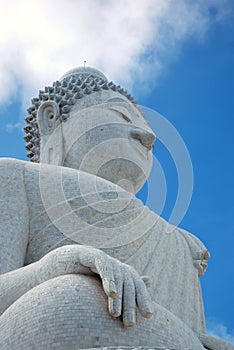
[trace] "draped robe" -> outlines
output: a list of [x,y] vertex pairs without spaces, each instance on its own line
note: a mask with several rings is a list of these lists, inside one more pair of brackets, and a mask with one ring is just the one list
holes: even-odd
[[198,238],[179,228],[171,226],[164,220],[145,206],[132,194],[125,191],[116,185],[90,174],[63,167],[48,165],[25,163],[24,175],[30,213],[30,238],[26,261],[27,265],[39,259],[49,251],[65,244],[78,244],[94,246],[104,251],[108,254],[132,266],[142,275],[147,275],[151,277],[150,293],[154,301],[171,312],[196,332],[205,333],[205,327],[203,305],[199,277],[204,272],[209,255],[207,250]]

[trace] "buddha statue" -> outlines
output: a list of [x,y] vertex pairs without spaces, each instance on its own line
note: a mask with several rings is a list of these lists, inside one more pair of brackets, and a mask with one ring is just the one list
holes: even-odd
[[171,348],[200,350],[205,349],[215,350],[234,349],[231,345],[220,339],[206,335],[203,307],[199,278],[205,271],[209,254],[203,244],[193,235],[177,227],[173,227],[143,204],[135,195],[147,180],[152,166],[152,151],[155,135],[146,121],[138,105],[128,93],[110,81],[98,70],[87,67],[72,69],[51,86],[39,91],[39,96],[33,99],[25,129],[29,162],[4,158],[0,158],[0,296],[0,346],[1,350],[54,349],[83,349],[105,347],[132,347]]

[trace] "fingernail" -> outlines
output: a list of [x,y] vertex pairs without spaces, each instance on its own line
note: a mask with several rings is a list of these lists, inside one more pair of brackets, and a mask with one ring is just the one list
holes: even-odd
[[121,316],[122,303],[122,299],[117,295],[117,297],[115,298],[108,298],[108,302],[110,314],[114,317],[118,317]]
[[153,313],[154,312],[149,311],[145,311],[147,312],[144,312],[143,316],[146,318],[148,318],[152,317]]
[[142,279],[147,287],[150,287],[151,285],[151,278],[148,276],[142,276]]
[[113,307],[111,309],[109,306],[109,311],[112,317],[116,318],[120,316],[121,316],[121,312],[120,312]]
[[136,314],[135,310],[128,310],[130,311],[125,311],[123,314],[123,322],[126,327],[131,327],[135,325],[136,323]]
[[145,316],[143,317],[149,318],[154,314],[155,308],[153,304],[152,304],[147,308],[146,308],[145,312]]
[[116,318],[120,316],[121,314],[122,313],[116,310],[114,310],[111,314],[112,316]]

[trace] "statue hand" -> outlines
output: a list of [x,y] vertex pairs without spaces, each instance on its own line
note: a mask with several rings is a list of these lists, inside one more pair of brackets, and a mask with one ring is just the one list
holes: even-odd
[[[114,317],[119,317],[122,313],[122,317],[124,325],[129,327],[136,324],[136,303],[139,310],[143,317],[148,318],[152,316],[153,312],[153,303],[150,298],[144,281],[134,268],[126,264],[120,262],[116,259],[108,257],[110,262],[110,281],[113,277],[114,286],[116,290],[116,295],[113,296],[106,293],[108,296],[108,306],[110,314]],[[105,260],[103,265],[105,270]]]
[[63,274],[77,273],[84,274],[90,274],[95,273],[99,275],[102,281],[103,288],[108,298],[108,306],[109,312],[114,318],[122,315],[124,326],[133,326],[136,322],[136,303],[140,312],[144,317],[149,318],[152,314],[153,303],[150,299],[145,283],[134,268],[126,264],[122,263],[116,259],[109,256],[100,250],[92,247],[76,245],[71,245],[58,248],[50,252],[40,260],[40,273],[42,280],[47,280]]
[[114,317],[119,317],[122,313],[123,323],[127,326],[132,326],[136,324],[136,302],[142,316],[148,318],[152,316],[153,312],[153,304],[149,296],[145,283],[134,268],[126,264],[122,263],[116,259],[109,256],[97,249],[94,258],[95,267],[91,269],[100,275],[105,293],[108,297],[108,305],[109,313]]

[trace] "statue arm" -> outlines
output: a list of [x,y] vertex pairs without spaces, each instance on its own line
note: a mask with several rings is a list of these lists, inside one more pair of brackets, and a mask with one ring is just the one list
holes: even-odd
[[14,159],[2,158],[0,161],[0,274],[22,267],[24,263],[28,241],[29,231],[29,217],[27,199],[24,183],[24,162]]
[[34,278],[32,267],[23,268],[27,248],[29,232],[29,217],[27,199],[24,183],[24,162],[14,159],[2,158],[0,161],[0,295],[1,299],[0,308],[0,314],[20,296],[32,287]]
[[73,245],[69,245],[55,249],[46,255],[39,261],[11,272],[0,275],[0,285],[1,305],[0,310],[1,314],[14,302],[21,296],[34,287],[48,280],[64,274],[85,274],[89,275],[97,274],[100,276],[104,290],[108,298],[108,306],[109,312],[113,317],[123,316],[123,321],[126,326],[133,326],[136,322],[136,302],[139,310],[144,317],[149,317],[153,314],[152,305],[144,281],[133,268],[109,256],[103,252],[92,247]]
[[6,273],[0,275],[0,297],[1,301],[0,306],[0,315],[12,304],[19,298],[28,291],[39,284],[37,276],[38,266],[38,262],[26,266]]

